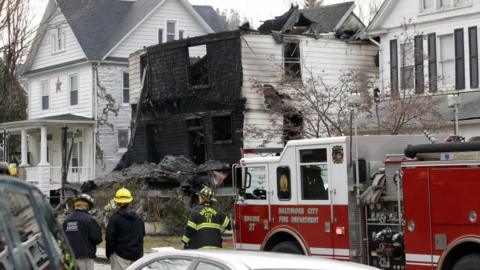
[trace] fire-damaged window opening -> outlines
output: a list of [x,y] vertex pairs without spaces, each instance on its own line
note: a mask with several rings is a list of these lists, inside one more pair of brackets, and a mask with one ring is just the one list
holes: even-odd
[[290,80],[301,80],[302,76],[301,71],[300,46],[299,42],[286,42],[283,47],[284,69],[285,79]]
[[290,140],[301,139],[303,138],[304,125],[304,121],[303,117],[300,112],[296,113],[291,112],[293,113],[288,113],[284,114],[283,127],[283,140],[285,144]]
[[190,81],[190,85],[194,88],[201,88],[208,87],[209,83],[208,64],[208,57],[207,49],[206,45],[200,45],[188,47],[188,54],[190,66],[189,71]]
[[218,144],[225,144],[232,143],[232,122],[231,115],[229,114],[223,114],[221,115],[216,115],[212,116],[212,131],[213,143]]
[[205,136],[204,127],[203,122],[201,117],[195,116],[186,116],[185,120],[187,132],[190,158],[196,165],[203,164],[207,159],[206,153]]

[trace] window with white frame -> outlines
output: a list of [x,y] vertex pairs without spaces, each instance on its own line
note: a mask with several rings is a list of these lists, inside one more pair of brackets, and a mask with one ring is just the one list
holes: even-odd
[[117,143],[118,149],[125,149],[128,147],[129,139],[129,129],[125,128],[126,129],[118,129],[118,134]]
[[435,0],[422,0],[422,10],[433,10],[435,7]]
[[69,75],[70,101],[70,105],[77,105],[78,103],[78,94],[79,90],[78,83],[78,75],[76,74],[72,74],[70,75]]
[[401,59],[401,85],[402,89],[412,89],[414,86],[414,54],[413,43],[409,42],[411,43],[402,43],[400,49],[401,49],[400,53]]
[[454,8],[459,7],[466,7],[472,5],[472,0],[420,0],[420,4],[422,12],[423,11],[427,11],[438,10]]
[[175,40],[176,36],[176,30],[177,26],[176,25],[176,21],[170,20],[168,20],[166,24],[166,30],[167,28],[166,37],[166,42]]
[[439,36],[439,41],[440,51],[439,64],[441,72],[440,77],[443,86],[454,85],[455,83],[455,57],[454,42],[454,38],[453,34]]
[[51,36],[51,48],[52,54],[55,53],[57,53],[65,51],[66,38],[66,34],[64,30],[60,28],[56,28],[58,29],[55,29]]
[[129,73],[127,72],[123,72],[123,103],[129,104]]
[[47,80],[42,80],[41,83],[42,103],[42,110],[48,110],[49,108],[49,81]]

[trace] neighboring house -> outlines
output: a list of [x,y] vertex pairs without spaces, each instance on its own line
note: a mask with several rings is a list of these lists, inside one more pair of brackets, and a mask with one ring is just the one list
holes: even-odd
[[[358,68],[373,76],[376,74],[375,59],[377,47],[369,42],[362,42],[351,37],[364,27],[353,13],[353,3],[322,7],[312,11],[303,11],[293,6],[286,14],[265,23],[256,31],[249,29],[213,34],[148,47],[145,51],[131,55],[130,60],[131,83],[137,87],[131,91],[131,100],[138,103],[138,115],[134,120],[136,128],[133,132],[134,136],[126,158],[125,166],[135,162],[158,162],[164,155],[185,155],[198,164],[208,160],[216,160],[232,164],[239,162],[242,148],[254,148],[262,145],[262,140],[246,131],[246,125],[271,128],[272,117],[282,121],[283,114],[273,114],[268,109],[267,98],[258,91],[257,85],[268,85],[274,92],[281,91],[286,94],[290,89],[280,89],[280,85],[286,80],[292,80],[301,84],[309,79],[310,72],[324,76],[325,82],[332,85],[339,84],[338,78],[344,72]],[[283,147],[281,135],[268,143],[268,147]],[[195,57],[192,52],[199,49],[206,53],[202,58]],[[322,16],[327,9],[329,15]]]
[[[381,85],[382,90],[393,95],[400,93],[406,89],[412,89],[417,94],[459,94],[461,103],[459,105],[460,135],[464,124],[463,132],[468,130],[467,138],[480,132],[480,126],[476,120],[480,118],[480,106],[475,109],[471,106],[472,100],[479,100],[479,94],[472,92],[480,91],[479,76],[479,54],[480,0],[404,0],[400,1],[386,0],[368,28],[368,35],[379,41],[380,53],[379,57]],[[449,120],[453,119],[453,110],[445,107],[448,102],[444,101],[438,111],[448,115]],[[453,129],[444,129],[443,131],[453,133]]]
[[50,0],[38,33],[26,62],[24,78],[28,85],[27,90],[29,99],[28,120],[0,125],[11,134],[21,134],[21,166],[26,168],[26,181],[37,182],[45,193],[50,189],[58,189],[60,182],[62,155],[62,128],[66,127],[69,147],[73,143],[68,181],[72,182],[85,181],[110,172],[125,151],[129,141],[130,131],[131,111],[129,89],[128,58],[129,54],[145,46],[196,36],[223,30],[214,10],[208,6],[192,6],[185,0]]

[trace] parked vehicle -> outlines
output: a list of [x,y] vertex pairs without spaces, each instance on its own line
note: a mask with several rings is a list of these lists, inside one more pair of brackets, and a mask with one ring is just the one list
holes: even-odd
[[127,268],[127,270],[258,270],[262,269],[274,270],[276,269],[289,270],[372,270],[377,268],[349,262],[342,262],[328,259],[289,254],[283,254],[267,252],[259,252],[228,250],[178,250],[171,248],[159,248],[153,253],[145,256]]
[[[477,217],[480,212],[480,183],[480,144],[472,142],[458,142],[430,144],[426,137],[416,136],[360,136],[356,138],[342,137],[289,141],[279,156],[243,158],[234,170],[240,191],[235,207],[235,245],[236,249],[288,252],[360,262],[384,269],[417,270],[423,269],[454,270],[478,269],[480,262],[480,222]],[[408,144],[418,144],[407,149],[408,161],[403,153]]]
[[39,189],[29,184],[12,177],[5,175],[0,175],[0,213],[1,217],[0,230],[0,269],[10,270],[31,269],[66,270],[75,269],[74,257],[64,236],[63,231],[57,222],[53,214],[51,207]]

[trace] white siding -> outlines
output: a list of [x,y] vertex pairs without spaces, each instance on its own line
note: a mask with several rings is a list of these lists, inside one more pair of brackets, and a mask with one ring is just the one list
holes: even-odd
[[479,11],[480,7],[480,0],[471,0],[473,5],[460,8],[454,8],[449,10],[441,11],[440,10],[427,12],[421,12],[421,2],[424,0],[408,0],[396,1],[394,0],[392,5],[389,10],[390,12],[390,16],[386,16],[382,22],[379,22],[385,29],[398,27],[403,24],[408,23],[410,19],[415,23],[424,23],[426,22],[443,20],[448,17],[452,18],[456,17],[456,19],[467,17]]
[[[128,71],[128,67],[123,65],[101,65],[98,69],[98,74],[100,85],[106,89],[107,93],[112,95],[115,100],[115,104],[120,105],[117,117],[114,113],[110,112],[108,114],[107,122],[113,125],[113,128],[106,126],[101,126],[97,125],[97,131],[99,134],[98,142],[103,152],[103,157],[102,164],[96,166],[96,177],[101,176],[110,172],[119,161],[124,152],[117,148],[117,141],[118,129],[130,129],[131,112],[131,108],[129,104],[122,104],[123,90],[123,73]],[[97,103],[98,105],[97,114],[99,118],[101,117],[103,108],[105,107],[105,102],[99,98]]]
[[[283,123],[282,118],[265,110],[264,99],[254,86],[256,84],[270,84],[278,90],[288,93],[288,89],[277,88],[283,80],[283,45],[276,43],[270,35],[242,35],[242,54],[243,82],[242,93],[246,100],[245,127],[254,126],[260,129],[266,129],[270,132],[276,128],[277,135],[275,139],[265,146],[270,147],[276,147],[281,146],[281,130]],[[320,77],[327,85],[337,85],[341,76],[345,73],[353,70],[366,72],[370,77],[375,77],[378,71],[375,66],[374,57],[377,52],[377,47],[373,45],[359,44],[349,44],[345,42],[333,39],[317,39],[301,36],[291,37],[300,41],[300,49],[302,61],[302,76],[304,80]],[[257,147],[262,143],[262,139],[257,139],[244,131],[244,148]],[[272,120],[277,121],[277,127],[272,126]]]
[[[462,17],[447,17],[452,14],[446,13],[437,14],[438,16],[443,14],[444,18],[441,20],[433,20],[429,22],[419,23],[415,20],[415,14],[412,20],[412,24],[407,32],[400,28],[395,28],[389,29],[387,33],[381,35],[381,43],[382,49],[380,53],[380,68],[381,88],[385,91],[390,91],[391,84],[390,81],[390,40],[394,39],[398,39],[399,78],[400,80],[400,44],[402,44],[405,36],[412,39],[414,35],[435,33],[437,38],[436,42],[437,48],[437,75],[439,76],[443,73],[439,62],[440,56],[440,47],[439,36],[450,34],[453,35],[455,29],[460,28],[464,28],[465,74],[465,90],[478,90],[478,88],[471,88],[470,83],[468,31],[468,27],[477,26],[479,31],[478,35],[480,38],[480,5],[475,6],[476,14]],[[424,54],[425,55],[424,66],[425,85],[428,86],[428,42],[425,37],[423,44]],[[401,20],[395,12],[388,21]],[[445,86],[441,85],[441,81],[439,81],[438,90],[445,90]],[[454,47],[452,47],[450,52],[454,53]],[[427,86],[424,90],[428,91]],[[452,74],[453,78],[456,75]]]
[[120,57],[127,58],[131,52],[132,53],[146,46],[158,44],[158,29],[163,27],[164,36],[163,40],[165,41],[166,29],[166,20],[177,20],[177,39],[178,37],[178,30],[185,30],[184,38],[208,34],[206,31],[200,24],[179,1],[173,0],[166,0],[166,2],[162,5],[139,26],[111,53],[110,57]]
[[130,103],[133,104],[137,104],[140,95],[141,87],[141,83],[140,60],[140,55],[145,51],[141,50],[139,51],[134,53],[130,55],[129,60],[129,69],[130,91]]
[[[74,67],[66,68],[58,71],[54,71],[37,75],[33,75],[29,77],[30,93],[30,101],[29,108],[30,112],[29,119],[35,119],[54,115],[71,114],[87,117],[93,117],[92,112],[92,95],[93,91],[92,78],[92,68],[90,64],[85,64]],[[69,74],[78,74],[78,80],[79,90],[78,95],[78,104],[71,106],[70,103]],[[42,93],[41,84],[42,80],[48,80],[49,84],[49,110],[42,110]],[[56,85],[57,81],[61,81],[61,91],[56,91]]]
[[[49,24],[48,29],[42,38],[32,66],[32,70],[34,70],[46,67],[76,60],[81,59],[86,57],[75,36],[72,30],[66,21],[65,17],[60,12],[56,12],[57,16],[53,18]],[[52,55],[51,40],[51,36],[59,26],[63,31],[65,31],[66,38],[65,45],[65,51],[53,54]]]

